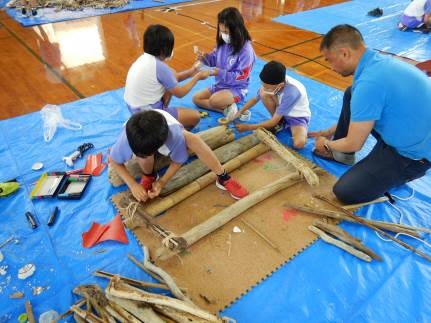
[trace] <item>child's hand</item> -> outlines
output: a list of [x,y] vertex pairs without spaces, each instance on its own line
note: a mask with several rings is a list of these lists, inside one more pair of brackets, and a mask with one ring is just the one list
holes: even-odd
[[206,70],[203,70],[201,71],[196,74],[198,79],[199,80],[203,80],[209,77],[210,75],[210,71]]
[[235,124],[236,129],[240,132],[244,132],[245,131],[250,130],[250,128],[248,124],[242,124],[239,123]]
[[196,74],[198,72],[202,65],[202,62],[200,60],[196,60],[193,65],[192,68]]
[[144,202],[148,199],[148,195],[146,191],[142,185],[138,183],[134,183],[131,187],[129,187],[135,199],[139,202]]
[[214,76],[218,75],[220,69],[216,67],[212,68],[211,71],[210,76]]
[[201,51],[200,51],[197,47],[195,51],[194,49],[194,52],[196,56],[196,60],[197,60],[201,61],[205,59],[205,53]]
[[150,199],[152,199],[158,196],[159,196],[160,193],[164,185],[163,182],[161,182],[160,180],[155,182],[152,185],[152,189],[148,191],[148,195]]

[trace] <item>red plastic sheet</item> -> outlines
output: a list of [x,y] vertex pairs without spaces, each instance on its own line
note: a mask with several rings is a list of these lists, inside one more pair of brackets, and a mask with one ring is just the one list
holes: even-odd
[[121,220],[121,217],[118,213],[112,221],[104,225],[93,222],[90,230],[82,234],[82,243],[85,248],[90,248],[99,243],[108,240],[112,240],[117,241],[123,243],[128,243],[127,235],[126,235],[123,224]]

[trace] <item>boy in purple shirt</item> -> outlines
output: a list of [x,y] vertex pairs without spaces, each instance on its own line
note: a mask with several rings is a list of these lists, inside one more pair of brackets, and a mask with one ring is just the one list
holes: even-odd
[[262,127],[268,129],[278,130],[276,127],[283,127],[280,130],[290,128],[292,135],[294,148],[299,149],[305,145],[307,138],[308,125],[310,120],[311,114],[309,107],[309,100],[304,85],[297,80],[291,77],[286,75],[286,69],[284,65],[276,61],[271,61],[264,66],[259,76],[262,82],[262,86],[258,91],[257,96],[248,101],[236,115],[240,115],[255,105],[261,100],[268,111],[271,115],[271,119],[262,122],[257,124],[236,124],[237,130],[241,132],[249,130],[253,130]]
[[[136,113],[127,122],[119,137],[110,152],[110,164],[127,185],[136,199],[141,202],[157,197],[164,186],[188,159],[188,149],[194,152],[201,161],[212,171],[217,175],[216,186],[223,190],[227,190],[233,198],[238,199],[248,195],[248,191],[227,174],[213,152],[200,137],[184,129],[180,123],[166,111],[154,109]],[[154,170],[154,157],[157,152],[163,155],[169,155],[171,162],[164,175],[159,179]],[[144,175],[138,184],[133,177],[129,174],[124,164],[134,156],[136,156]]]
[[250,80],[250,74],[255,61],[255,54],[251,42],[251,38],[244,24],[244,20],[239,12],[236,8],[230,7],[221,11],[218,15],[217,34],[216,38],[217,46],[212,52],[208,54],[198,53],[198,59],[205,65],[212,67],[212,75],[215,75],[215,82],[212,86],[197,93],[193,97],[193,102],[200,107],[206,109],[220,112],[229,106],[237,108],[234,104],[243,101],[247,93]]

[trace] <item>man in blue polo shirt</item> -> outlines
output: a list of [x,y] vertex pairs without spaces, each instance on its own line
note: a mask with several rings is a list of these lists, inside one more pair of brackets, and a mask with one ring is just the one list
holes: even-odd
[[359,151],[370,133],[378,140],[375,147],[365,158],[350,168],[336,183],[333,190],[338,199],[347,204],[366,202],[381,196],[390,189],[423,176],[431,166],[431,82],[422,71],[411,65],[391,57],[381,55],[367,48],[359,31],[350,25],[338,25],[330,30],[323,38],[320,49],[326,60],[336,72],[343,76],[354,75],[353,84],[345,92],[342,110],[338,124],[327,130],[311,133],[316,139],[314,153],[320,157],[351,164],[354,152]]

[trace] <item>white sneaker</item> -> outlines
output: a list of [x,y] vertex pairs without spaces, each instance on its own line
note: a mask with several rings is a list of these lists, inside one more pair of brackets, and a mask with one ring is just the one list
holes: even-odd
[[223,113],[227,120],[230,121],[234,119],[238,112],[238,108],[235,102],[224,109]]

